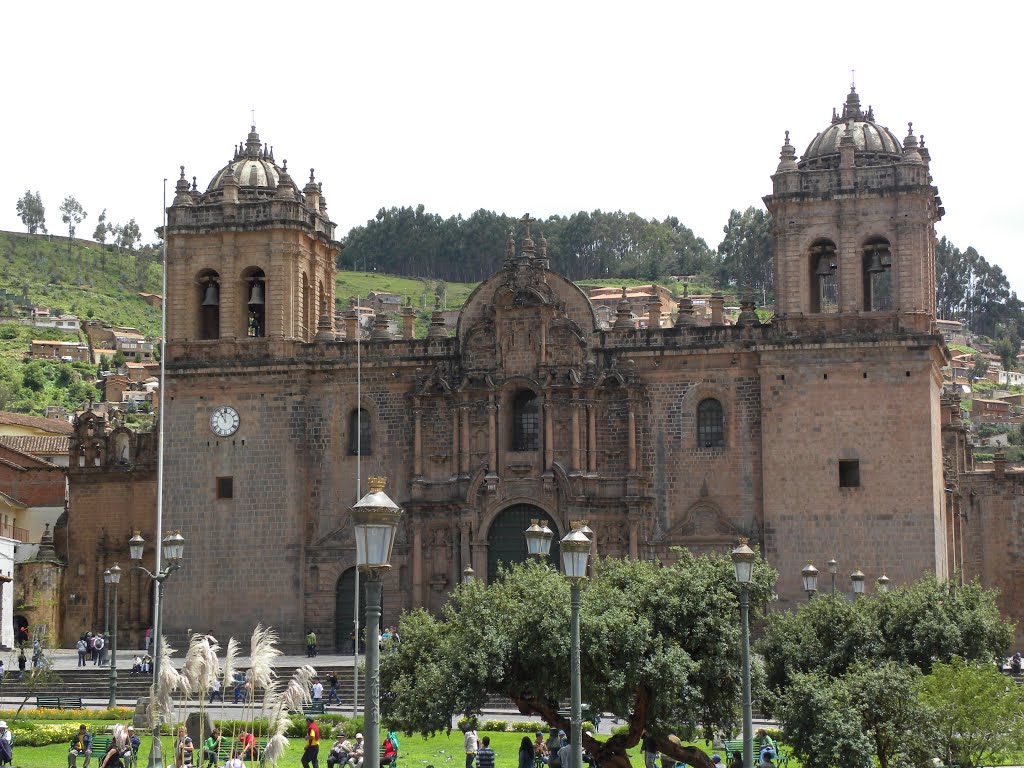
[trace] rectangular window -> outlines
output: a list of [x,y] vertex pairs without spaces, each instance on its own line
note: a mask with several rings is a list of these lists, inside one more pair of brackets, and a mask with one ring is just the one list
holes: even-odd
[[233,477],[218,477],[216,480],[216,499],[233,499]]
[[860,486],[859,469],[859,460],[839,460],[839,486],[842,488],[852,488]]

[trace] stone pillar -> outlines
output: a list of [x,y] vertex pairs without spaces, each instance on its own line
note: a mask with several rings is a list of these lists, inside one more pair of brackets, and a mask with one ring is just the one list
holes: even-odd
[[659,298],[656,295],[653,300],[647,305],[648,315],[648,329],[659,329],[661,326],[661,318],[662,306]]
[[628,452],[628,469],[631,474],[635,474],[637,469],[637,447],[635,417],[635,404],[631,401],[627,404],[628,410],[627,434]]
[[417,478],[422,477],[422,455],[423,451],[422,446],[422,408],[417,408],[413,409],[414,419],[414,448],[413,471],[413,476]]
[[487,407],[489,423],[488,469],[493,473],[498,474],[497,469],[497,406],[494,401],[493,393]]
[[424,605],[423,581],[423,559],[422,555],[423,545],[423,524],[421,520],[413,519],[412,572],[412,597],[413,607],[420,607]]
[[551,471],[553,467],[554,452],[553,435],[553,405],[550,398],[545,398],[542,407],[544,418],[544,471]]
[[634,560],[638,559],[639,555],[639,519],[630,513],[629,520],[629,557]]
[[588,418],[587,439],[587,469],[590,474],[597,473],[597,449],[596,426],[596,404],[592,402],[586,404]]
[[450,474],[455,477],[459,472],[460,431],[459,414],[459,407],[452,401],[451,408],[451,434],[452,438],[451,449],[451,457]]
[[571,405],[571,413],[572,417],[571,430],[571,469],[577,471],[580,469],[580,433],[579,404],[574,400]]
[[718,289],[710,298],[710,306],[711,314],[710,325],[720,325],[724,324],[724,298]]
[[471,543],[470,539],[471,525],[467,519],[460,523],[460,562],[457,568],[457,580],[461,577],[461,573],[465,566],[471,562]]
[[468,475],[470,471],[471,448],[470,443],[470,406],[464,402],[459,409],[461,416],[461,462],[460,473],[463,475]]

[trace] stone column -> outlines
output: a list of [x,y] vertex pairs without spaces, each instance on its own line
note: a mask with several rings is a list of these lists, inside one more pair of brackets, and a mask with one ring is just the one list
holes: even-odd
[[596,426],[596,403],[590,402],[586,404],[588,420],[587,449],[587,468],[589,473],[593,474],[597,472],[597,449]]
[[451,459],[450,472],[452,476],[458,475],[459,471],[460,431],[459,408],[453,401],[451,404]]
[[412,599],[414,608],[424,606],[423,581],[423,522],[419,519],[413,519],[412,572]]
[[628,469],[631,474],[635,474],[637,469],[637,446],[635,422],[635,404],[631,401],[627,403],[628,411],[628,431],[627,435],[628,447]]
[[497,407],[492,393],[487,407],[489,423],[489,428],[488,469],[493,473],[498,474],[497,460]]
[[550,471],[553,466],[554,451],[553,438],[553,405],[550,398],[545,398],[542,406],[544,417],[544,471]]
[[629,557],[634,560],[638,559],[639,555],[639,521],[636,516],[629,514]]
[[470,406],[464,402],[459,408],[461,416],[461,462],[460,473],[464,475],[468,475],[470,471],[471,448],[470,443]]
[[413,476],[416,478],[422,477],[423,472],[422,469],[423,464],[422,459],[422,454],[423,450],[422,445],[422,408],[417,407],[413,409],[414,419],[414,441]]
[[471,527],[469,520],[465,520],[460,523],[460,562],[457,568],[457,580],[461,577],[461,573],[465,566],[471,562],[471,543],[470,539]]
[[580,426],[579,411],[580,407],[578,402],[574,400],[571,406],[572,423],[571,426],[571,469],[576,471],[580,470]]

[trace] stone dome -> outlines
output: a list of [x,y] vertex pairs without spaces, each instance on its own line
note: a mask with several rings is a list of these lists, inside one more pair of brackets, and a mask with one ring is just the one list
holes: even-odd
[[272,149],[268,150],[261,142],[255,126],[253,125],[245,143],[235,148],[233,160],[217,172],[207,188],[207,193],[220,189],[223,185],[229,169],[242,189],[264,189],[272,192],[276,190],[283,171],[275,163]]
[[851,136],[855,149],[857,166],[893,163],[900,161],[904,150],[899,139],[887,128],[876,123],[872,107],[865,112],[861,108],[859,96],[852,87],[840,115],[834,111],[831,125],[815,136],[798,163],[800,169],[839,168],[840,145],[845,136]]

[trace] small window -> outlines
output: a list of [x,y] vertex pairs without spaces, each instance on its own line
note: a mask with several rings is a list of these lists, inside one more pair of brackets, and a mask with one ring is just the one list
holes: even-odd
[[512,450],[517,452],[532,451],[538,450],[539,442],[539,412],[536,394],[531,391],[526,390],[517,393],[513,402],[513,439]]
[[860,486],[859,471],[859,460],[839,460],[839,486],[842,488],[852,488]]
[[216,480],[216,499],[233,499],[233,477],[218,477]]
[[697,411],[698,443],[699,447],[706,448],[724,447],[724,423],[723,410],[721,404],[717,399],[709,398],[700,402]]
[[354,456],[358,455],[365,456],[372,455],[372,430],[370,417],[367,409],[355,409],[350,413],[348,433],[349,437],[348,454]]

